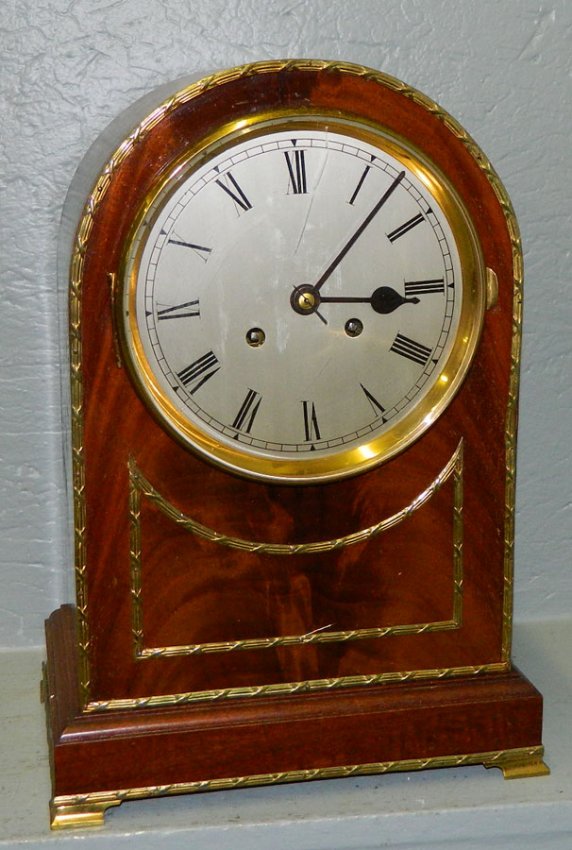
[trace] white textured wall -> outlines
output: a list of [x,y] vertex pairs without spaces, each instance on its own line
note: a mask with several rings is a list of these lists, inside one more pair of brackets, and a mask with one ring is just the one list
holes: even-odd
[[0,0],[0,227],[1,300],[0,315],[0,646],[43,643],[42,619],[61,602],[69,569],[59,406],[59,365],[55,267],[58,221],[67,186],[88,145],[118,112],[148,90],[179,75],[260,59],[299,56],[344,59],[377,67],[423,90],[456,116],[489,155],[510,193],[521,225],[526,257],[526,300],[519,453],[516,618],[525,619],[568,614],[572,595],[571,545],[572,417],[571,363],[570,178],[572,3],[566,0],[228,0]]

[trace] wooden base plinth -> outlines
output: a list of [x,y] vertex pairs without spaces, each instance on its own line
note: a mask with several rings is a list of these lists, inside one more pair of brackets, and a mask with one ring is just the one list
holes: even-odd
[[541,743],[542,697],[519,671],[432,681],[418,681],[267,698],[244,698],[158,708],[96,712],[80,711],[70,608],[55,612],[47,623],[48,660],[44,690],[47,711],[53,777],[52,826],[56,828],[101,825],[106,808],[130,799],[248,786],[472,764],[500,767],[507,778],[546,774]]

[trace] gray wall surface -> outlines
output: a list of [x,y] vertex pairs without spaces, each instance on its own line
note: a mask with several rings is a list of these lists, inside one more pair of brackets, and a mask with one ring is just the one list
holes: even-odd
[[43,644],[43,619],[69,595],[71,569],[60,406],[60,332],[57,321],[56,248],[60,213],[68,185],[87,147],[117,114],[150,89],[180,76],[266,58],[303,57],[343,59],[375,67],[404,80],[432,97],[459,120],[489,156],[511,196],[521,226],[525,255],[525,312],[518,467],[515,614],[517,619],[557,618],[569,613],[572,594],[571,545],[572,415],[571,363],[570,232],[572,97],[572,2],[566,0],[352,0],[67,0],[0,0],[0,294],[0,647]]

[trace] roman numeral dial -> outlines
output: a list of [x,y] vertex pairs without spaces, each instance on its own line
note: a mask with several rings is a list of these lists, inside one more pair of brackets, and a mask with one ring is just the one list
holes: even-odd
[[382,416],[385,412],[385,408],[378,400],[364,385],[360,383],[361,390],[362,390],[375,416]]
[[465,277],[453,227],[465,227],[466,216],[430,193],[438,174],[422,180],[398,142],[382,139],[377,146],[372,132],[357,133],[331,116],[326,129],[309,114],[302,123],[280,118],[262,129],[246,127],[220,145],[214,143],[179,171],[158,199],[151,199],[149,212],[135,239],[126,271],[132,284],[124,298],[124,330],[131,347],[140,386],[148,385],[154,406],[183,444],[232,471],[271,480],[342,476],[383,460],[397,434],[400,447],[426,427],[428,398],[439,400],[450,374],[449,361],[461,362],[477,335],[462,317],[463,303],[469,310],[474,275]]
[[433,279],[414,281],[405,281],[404,288],[406,297],[411,297],[426,294],[445,293],[445,283],[443,278],[436,278],[438,279]]
[[205,262],[209,259],[209,257],[213,249],[199,244],[173,237],[168,239],[169,244],[178,246],[190,249],[195,252],[198,257]]
[[320,441],[321,437],[316,410],[314,402],[306,401],[302,401],[304,429],[304,438],[306,442]]
[[[363,186],[366,179],[370,173],[372,169],[372,165],[370,164],[365,166],[362,172],[355,188],[348,202],[350,205],[354,205]],[[375,158],[372,155],[372,162]]]
[[424,221],[424,217],[422,213],[418,213],[386,235],[391,243],[393,243],[408,233]]

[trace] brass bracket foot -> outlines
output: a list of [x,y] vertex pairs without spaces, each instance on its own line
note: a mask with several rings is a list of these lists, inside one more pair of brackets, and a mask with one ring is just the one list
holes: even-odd
[[97,795],[86,795],[84,802],[65,803],[66,798],[54,798],[50,803],[50,825],[53,830],[70,829],[77,829],[86,827],[103,826],[105,813],[108,808],[119,805],[123,800],[110,794],[103,799],[98,800]]
[[502,769],[504,779],[511,779],[532,777],[536,777],[550,774],[550,769],[543,760],[544,749],[541,745],[530,749],[508,750],[489,760],[483,761],[486,768],[496,767]]

